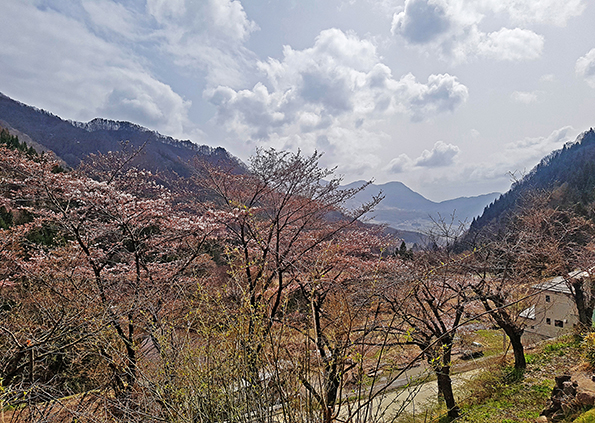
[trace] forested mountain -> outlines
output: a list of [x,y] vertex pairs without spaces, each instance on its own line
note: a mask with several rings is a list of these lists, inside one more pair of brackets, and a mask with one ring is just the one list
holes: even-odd
[[[395,229],[410,231],[423,231],[430,228],[433,224],[432,219],[436,219],[441,216],[449,221],[454,212],[455,221],[470,222],[474,217],[479,216],[484,207],[497,197],[500,193],[491,193],[473,197],[461,197],[440,202],[434,202],[413,191],[401,182],[391,182],[383,184],[372,184],[355,196],[350,205],[354,206],[359,203],[368,201],[381,191],[385,197],[372,214],[374,222],[387,224]],[[353,188],[363,185],[365,181],[358,181],[350,184],[344,188]]]
[[547,156],[525,176],[520,180],[512,185],[511,189],[486,207],[482,215],[471,224],[470,232],[476,232],[489,225],[496,224],[517,206],[525,194],[537,190],[546,190],[552,192],[552,201],[554,205],[573,208],[582,213],[586,213],[586,206],[595,201],[595,132],[592,128],[579,136],[575,142],[566,144],[562,149],[553,152]]
[[139,159],[139,165],[150,170],[169,170],[185,176],[190,172],[188,163],[196,154],[212,162],[220,162],[234,166],[240,165],[240,162],[221,147],[214,148],[206,145],[197,145],[187,140],[181,141],[148,129],[134,123],[97,118],[85,123],[65,120],[46,111],[20,103],[0,93],[0,124],[15,133],[22,139],[24,134],[31,139],[26,141],[31,145],[36,143],[52,151],[68,165],[74,167],[90,153],[115,151],[121,148],[123,142],[128,141],[132,147],[137,148],[145,144],[144,152]]

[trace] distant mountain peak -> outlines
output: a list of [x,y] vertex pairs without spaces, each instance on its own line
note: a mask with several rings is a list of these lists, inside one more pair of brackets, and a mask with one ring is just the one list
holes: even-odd
[[[364,190],[356,195],[354,199],[345,205],[350,208],[354,208],[365,202],[370,201],[372,197],[381,191],[385,197],[369,216],[374,223],[384,223],[398,230],[413,231],[424,231],[430,229],[434,224],[433,219],[446,218],[454,214],[457,221],[469,222],[481,213],[485,206],[497,197],[500,193],[493,193],[470,197],[462,197],[440,202],[435,202],[425,198],[399,181],[392,181],[382,184],[371,184]],[[355,181],[343,187],[348,189],[362,186],[365,181]]]

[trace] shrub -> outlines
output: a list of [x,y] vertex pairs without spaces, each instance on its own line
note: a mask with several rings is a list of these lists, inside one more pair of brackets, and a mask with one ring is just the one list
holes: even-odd
[[582,345],[586,361],[593,368],[595,368],[595,333],[593,332],[585,336],[584,341],[583,339]]

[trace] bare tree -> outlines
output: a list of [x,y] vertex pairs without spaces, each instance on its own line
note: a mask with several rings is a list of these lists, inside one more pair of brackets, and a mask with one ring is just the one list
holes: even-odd
[[247,323],[248,338],[255,341],[245,346],[249,357],[253,360],[256,372],[256,360],[263,347],[263,341],[267,336],[283,301],[285,288],[294,281],[293,270],[302,267],[300,261],[322,243],[335,237],[369,211],[381,200],[379,196],[355,211],[344,210],[343,205],[365,187],[346,190],[340,189],[341,179],[333,176],[334,170],[319,168],[320,154],[315,153],[309,157],[270,149],[257,151],[250,161],[249,174],[239,174],[205,165],[199,168],[198,182],[215,201],[217,205],[227,212],[220,221],[227,229],[228,246],[227,250],[233,278],[243,294],[243,299],[252,316]]

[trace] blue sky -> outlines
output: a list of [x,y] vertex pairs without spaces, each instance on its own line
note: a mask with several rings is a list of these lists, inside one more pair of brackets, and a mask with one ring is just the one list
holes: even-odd
[[508,189],[511,171],[521,175],[548,154],[595,124],[595,3],[584,0],[194,0],[4,0],[0,17],[0,91],[20,101],[45,109],[68,119],[87,121],[95,117],[132,121],[168,135],[225,148],[244,160],[259,146],[309,152],[324,151],[323,165],[338,167],[346,182],[374,178],[378,184],[397,179],[434,201]]

